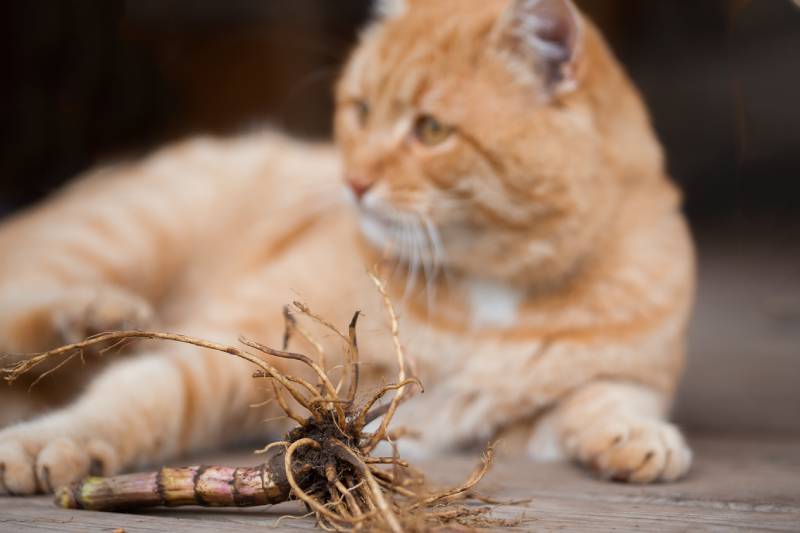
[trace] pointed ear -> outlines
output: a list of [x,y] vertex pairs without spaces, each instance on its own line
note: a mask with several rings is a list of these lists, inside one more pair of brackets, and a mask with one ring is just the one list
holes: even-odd
[[522,67],[536,73],[552,93],[562,93],[570,91],[577,87],[576,71],[575,67],[582,41],[582,22],[577,9],[571,0],[512,0],[509,6],[498,21],[495,30],[496,44],[504,54],[519,62]]

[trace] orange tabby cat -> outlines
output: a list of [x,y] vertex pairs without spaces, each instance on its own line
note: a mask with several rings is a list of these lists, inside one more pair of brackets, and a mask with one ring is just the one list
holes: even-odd
[[[420,432],[412,450],[427,454],[489,439],[512,428],[531,427],[528,450],[536,457],[568,456],[607,477],[639,482],[677,479],[688,470],[692,456],[680,432],[664,419],[682,366],[685,330],[693,294],[693,251],[676,191],[665,175],[661,151],[639,96],[591,23],[567,0],[410,0],[385,3],[379,20],[366,30],[338,85],[337,135],[339,148],[298,143],[269,132],[225,140],[200,138],[169,147],[142,161],[98,170],[44,204],[5,223],[0,230],[0,336],[5,351],[36,351],[96,331],[145,324],[231,343],[241,334],[277,345],[282,331],[281,305],[299,297],[320,313],[344,324],[355,307],[367,311],[361,334],[365,373],[377,380],[392,370],[392,354],[379,299],[364,270],[384,256],[393,299],[404,306],[401,335],[428,389],[402,409],[397,422]],[[263,422],[275,414],[275,406],[249,407],[268,394],[248,365],[223,355],[181,345],[139,345],[137,356],[113,364],[67,407],[0,430],[0,492],[23,494],[46,491],[91,472],[108,474],[242,436],[261,436],[284,429],[285,421]],[[2,391],[6,423],[28,402],[13,389]],[[351,203],[339,202],[340,175],[349,183]],[[67,369],[39,387],[54,387]]]

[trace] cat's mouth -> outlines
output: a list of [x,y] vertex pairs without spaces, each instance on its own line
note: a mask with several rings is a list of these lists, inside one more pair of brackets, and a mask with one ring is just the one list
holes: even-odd
[[354,203],[359,217],[360,230],[367,243],[382,253],[385,258],[392,258],[402,263],[408,264],[412,270],[424,269],[429,276],[443,264],[444,254],[440,232],[437,226],[429,216],[409,207],[403,208],[393,205],[377,194],[366,194],[361,200]]
[[[359,208],[361,233],[369,244],[383,253],[384,257],[393,259],[408,266],[411,277],[415,277],[417,272],[424,273],[426,279],[432,280],[443,266],[445,257],[440,235],[432,221],[421,214],[385,207],[378,210],[365,205]],[[409,285],[413,289],[413,282]]]
[[359,206],[359,214],[360,228],[363,235],[371,245],[385,252],[391,252],[399,247],[403,232],[403,224],[392,216],[372,208]]

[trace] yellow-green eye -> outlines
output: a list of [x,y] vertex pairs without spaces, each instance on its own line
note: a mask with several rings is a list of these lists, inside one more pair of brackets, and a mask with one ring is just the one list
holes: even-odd
[[453,131],[452,127],[443,124],[434,117],[430,115],[422,115],[416,119],[414,127],[414,135],[421,143],[430,146],[434,146],[439,144],[446,140],[451,135]]
[[370,110],[369,106],[366,101],[360,100],[356,100],[354,103],[355,112],[357,121],[360,126],[364,126],[366,124],[369,114]]

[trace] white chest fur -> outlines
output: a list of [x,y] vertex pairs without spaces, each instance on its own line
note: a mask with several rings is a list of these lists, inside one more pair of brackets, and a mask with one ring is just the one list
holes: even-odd
[[471,322],[474,327],[505,327],[513,325],[517,321],[519,305],[523,295],[519,290],[503,284],[485,280],[471,280],[467,287],[470,308]]

